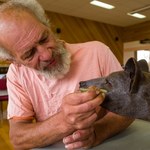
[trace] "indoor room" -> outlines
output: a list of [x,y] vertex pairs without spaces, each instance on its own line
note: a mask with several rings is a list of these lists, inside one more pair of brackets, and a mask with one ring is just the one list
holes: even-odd
[[[79,85],[80,81],[86,81],[93,78],[103,77],[106,77],[113,72],[126,70],[131,71],[129,75],[132,83],[136,82],[136,92],[130,92],[127,97],[134,97],[137,93],[142,93],[142,97],[147,102],[133,102],[132,107],[127,103],[126,111],[123,112],[124,107],[120,108],[115,102],[116,107],[111,111],[115,114],[127,117],[133,121],[130,126],[126,123],[120,125],[120,127],[114,124],[115,131],[109,134],[107,138],[102,139],[94,144],[76,147],[73,149],[78,149],[82,148],[87,149],[93,147],[92,149],[110,150],[149,150],[150,145],[149,141],[150,135],[149,131],[150,127],[149,120],[150,122],[150,103],[148,91],[150,87],[150,76],[149,72],[150,64],[150,0],[0,0],[0,92],[0,150],[26,149],[38,150],[59,149],[68,149],[74,144],[66,143],[64,136],[73,134],[79,126],[69,125],[65,122],[61,123],[67,124],[68,132],[63,135],[65,131],[60,134],[60,139],[62,135],[63,143],[53,144],[53,141],[60,141],[58,133],[61,122],[56,123],[60,119],[59,112],[60,111],[67,115],[71,109],[62,109],[62,105],[67,108],[71,105],[70,103],[66,104],[59,100],[65,97],[65,95],[73,92],[79,90]],[[35,130],[34,135],[51,125],[45,120],[49,120],[49,116],[54,115],[58,113],[58,117],[50,122],[56,121],[55,127],[58,128],[56,132],[57,138],[50,141],[45,139],[51,138],[46,134],[51,130],[41,133],[38,138],[46,142],[41,145],[40,140],[36,143],[34,137],[29,140],[30,134],[23,136],[26,130],[22,131],[29,125],[30,129],[28,132]],[[54,71],[53,75],[51,72],[52,82],[48,81],[49,74],[45,76],[43,74],[47,67],[52,68],[57,65],[57,61],[61,64],[60,56],[54,58],[58,53],[53,53],[54,50],[63,46],[71,51],[70,55],[62,51],[62,56],[64,53],[64,60],[67,70],[63,70]],[[96,108],[86,115],[82,113],[81,118],[85,118],[86,122],[95,112],[99,115]],[[36,11],[31,16],[26,16],[26,8],[19,7],[16,5],[23,5],[28,8],[32,6],[31,10],[27,10],[27,14]],[[83,56],[83,49],[89,51],[89,49],[95,50],[97,55],[85,53]],[[41,52],[47,45],[47,41],[51,41],[48,48],[52,53],[45,51],[45,55]],[[9,135],[11,125],[11,138],[14,134],[22,139],[17,142],[15,136],[11,142]],[[10,6],[2,7],[1,6],[11,1],[16,3],[14,8]],[[98,93],[104,93],[104,99],[110,91],[102,88]],[[26,28],[27,24],[25,21],[27,17],[30,17],[30,25]],[[95,121],[89,128],[95,132],[94,127]],[[29,142],[28,144],[22,144],[27,137]],[[141,83],[147,92],[143,94],[143,89],[141,89]],[[21,51],[26,51],[25,47],[30,50],[21,55]],[[136,76],[136,81],[132,77],[137,74],[141,76]],[[99,72],[95,70],[97,66],[100,67]],[[35,24],[38,19],[41,25]],[[120,87],[119,92],[126,90]],[[28,41],[34,43],[33,48]],[[35,36],[35,34],[41,31],[41,34]],[[68,74],[69,68],[73,73]],[[15,26],[11,21],[17,22]],[[82,65],[76,62],[80,62],[84,61]],[[56,81],[54,75],[59,77]],[[24,147],[18,146],[20,142]],[[87,68],[84,71],[82,68],[83,66]],[[36,1],[42,6],[36,5]],[[10,25],[5,27],[8,21]],[[97,51],[100,46],[101,52]],[[21,117],[23,122],[18,121]],[[13,20],[14,16],[19,18]],[[10,13],[15,11],[15,15]],[[82,52],[77,52],[80,48]],[[79,68],[80,73],[76,73]],[[129,78],[125,78],[127,83]],[[72,105],[76,105],[76,103],[72,102]],[[123,101],[121,105],[126,105]],[[9,120],[13,120],[9,125]],[[87,127],[82,124],[84,126],[83,131]],[[51,137],[55,137],[54,132]],[[43,15],[45,10],[46,17]],[[101,58],[96,57],[99,54]],[[53,105],[59,105],[54,108]],[[70,122],[76,119],[72,118]],[[46,59],[50,60],[49,64]],[[92,67],[95,63],[96,67]],[[102,66],[110,66],[105,68]],[[70,127],[74,126],[74,130]],[[96,42],[99,41],[99,46]],[[92,77],[92,72],[95,75]],[[44,146],[48,143],[49,146]],[[18,7],[17,11],[14,10]],[[71,64],[70,69],[68,66]],[[72,65],[74,69],[71,69]],[[64,89],[67,91],[62,91]]]

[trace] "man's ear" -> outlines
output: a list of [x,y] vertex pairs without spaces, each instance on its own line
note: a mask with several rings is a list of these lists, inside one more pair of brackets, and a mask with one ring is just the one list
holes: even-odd
[[141,79],[142,73],[140,68],[135,58],[132,58],[128,59],[128,60],[125,66],[125,71],[129,73],[131,81],[130,86],[130,91],[129,89],[130,93],[136,93],[138,91],[139,83]]

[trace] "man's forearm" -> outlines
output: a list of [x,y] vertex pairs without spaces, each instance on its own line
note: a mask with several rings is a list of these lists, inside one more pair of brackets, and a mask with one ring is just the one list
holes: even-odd
[[[60,108],[58,113],[45,121],[39,123],[35,123],[35,124],[28,121],[18,121],[10,120],[10,133],[12,142],[15,148],[16,149],[20,150],[29,149],[36,147],[41,147],[52,144],[52,143],[56,142],[66,136],[71,135],[74,131],[91,127],[91,126],[95,121],[97,118],[97,112],[94,110],[103,102],[103,98],[102,96],[97,94],[95,90],[91,90],[83,93],[79,92],[71,93],[64,97]],[[91,100],[88,99],[90,98]]]
[[122,131],[128,127],[128,126],[135,120],[127,117],[120,116],[116,114],[109,112],[104,116],[104,117],[96,121],[96,123],[94,125],[95,130],[96,138],[94,145],[95,146],[101,143],[105,140]]
[[[10,128],[10,136],[15,149],[17,150],[21,150],[28,149],[36,147],[41,147],[52,144],[53,143],[61,139],[74,131],[74,130],[62,121],[61,116],[62,115],[57,114],[43,122],[33,123],[16,121],[10,120],[10,127],[13,126],[13,129]],[[14,132],[15,131],[17,132]]]

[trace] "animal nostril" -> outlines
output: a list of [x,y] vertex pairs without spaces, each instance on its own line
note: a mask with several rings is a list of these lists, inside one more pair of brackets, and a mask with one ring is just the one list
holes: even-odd
[[83,88],[87,86],[85,81],[81,81],[79,84],[81,89],[82,88]]

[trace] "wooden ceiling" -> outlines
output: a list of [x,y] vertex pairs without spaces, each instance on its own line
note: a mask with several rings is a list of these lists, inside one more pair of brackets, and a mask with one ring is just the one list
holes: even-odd
[[[92,0],[37,0],[43,7],[45,10],[59,13],[72,16],[83,18],[96,21],[114,25],[118,26],[125,27],[141,23],[148,21],[150,21],[150,9],[145,10],[140,12],[142,14],[147,16],[146,18],[142,19],[138,19],[127,15],[127,13],[147,6],[150,6],[150,0],[101,0],[101,1],[115,6],[115,8],[111,10],[107,10],[90,4],[90,1]],[[0,0],[0,3],[2,3],[10,0]]]
[[141,12],[139,13],[143,14],[147,16],[147,18],[143,19],[138,19],[127,15],[127,13],[140,8],[150,5],[150,0],[102,0],[100,1],[105,2],[111,4],[115,6],[115,9],[109,10],[104,9],[90,4],[90,1],[92,0],[38,0],[45,9],[50,11],[68,15],[84,18],[100,22],[102,22],[110,24],[124,27],[140,23],[150,20],[150,9]]

